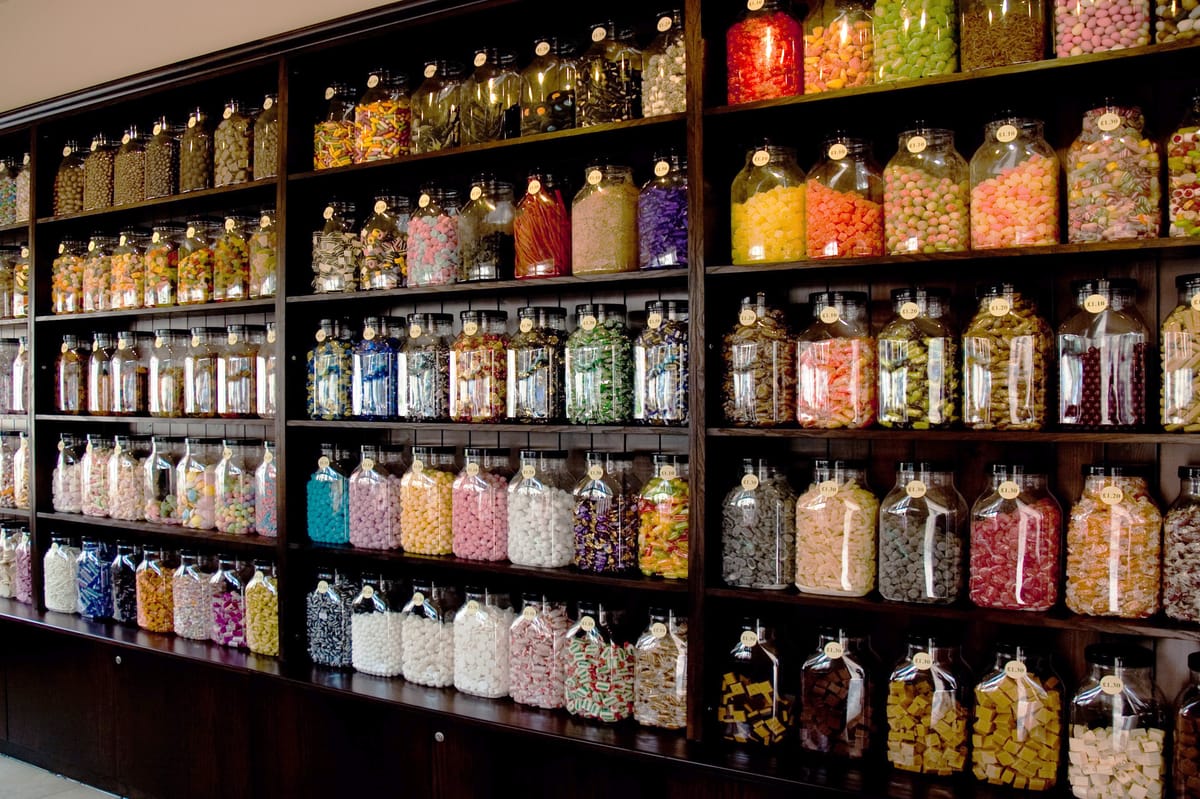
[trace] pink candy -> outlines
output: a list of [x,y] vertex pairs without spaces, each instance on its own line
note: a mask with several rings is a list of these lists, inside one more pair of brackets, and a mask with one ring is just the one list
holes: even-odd
[[246,642],[245,636],[244,605],[241,594],[231,591],[223,591],[213,595],[212,606],[212,618],[211,641],[221,645],[231,647],[244,647]]
[[374,471],[357,472],[350,481],[350,507],[349,540],[353,546],[369,549],[400,549],[401,477]]
[[1059,58],[1146,45],[1150,44],[1149,3],[1145,0],[1055,0],[1055,38],[1056,54]]
[[510,677],[509,694],[516,703],[554,710],[565,705],[564,669],[565,643],[564,635],[571,625],[563,605],[548,605],[538,613],[527,605],[526,611],[513,624],[510,635]]
[[486,471],[480,471],[472,476],[465,469],[454,481],[452,495],[452,514],[453,552],[456,557],[474,560],[500,561],[507,559],[507,491],[508,481],[500,475]]
[[1035,154],[1022,162],[972,187],[970,208],[972,249],[978,249],[1048,245],[1058,244],[1058,187],[1059,171],[1057,159]]

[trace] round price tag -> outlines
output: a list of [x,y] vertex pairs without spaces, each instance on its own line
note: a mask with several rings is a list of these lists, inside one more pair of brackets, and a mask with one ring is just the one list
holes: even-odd
[[323,212],[323,218],[326,220],[330,220],[334,215],[334,208],[331,206],[327,206]]
[[920,307],[917,303],[909,301],[902,304],[899,313],[902,319],[909,320],[917,318],[920,314]]
[[539,56],[539,57],[547,55],[550,51],[550,43],[546,41],[539,41],[535,46],[535,55]]
[[88,252],[93,252],[96,248],[96,243],[93,239],[93,241],[89,241],[87,248]]
[[264,100],[263,105],[263,110],[269,110],[273,107],[274,103],[274,99],[269,97]]
[[374,88],[379,85],[380,79],[378,75],[373,74],[369,76],[367,83],[368,88]]
[[328,335],[324,329],[319,329],[316,333],[315,337],[317,342],[321,342],[325,341]]
[[471,462],[467,464],[466,468],[466,472],[468,476],[474,477],[478,475],[480,471],[480,467],[478,463]]
[[418,475],[423,473],[424,467],[423,461],[418,459],[413,461],[412,466],[412,471]]
[[580,326],[586,331],[590,331],[594,330],[598,323],[596,317],[591,315],[586,315],[581,321]]
[[598,480],[602,478],[604,473],[603,467],[597,464],[596,464],[589,467],[587,471],[588,477],[592,480]]
[[1021,661],[1013,660],[1007,662],[1004,667],[1004,672],[1006,676],[1012,679],[1021,679],[1026,677],[1028,673],[1027,665]]
[[90,454],[93,450],[93,445],[90,441],[86,444],[85,448],[85,452]]
[[991,315],[996,317],[1003,316],[1009,313],[1011,309],[1011,304],[1006,298],[993,298],[988,304],[988,310]]
[[64,354],[68,352],[69,349],[67,343],[63,342],[61,345],[60,351]]
[[94,152],[98,149],[99,145],[99,141],[93,141],[90,146],[90,151]]
[[746,630],[741,633],[740,637],[740,641],[743,646],[748,647],[755,646],[758,642],[758,636],[754,631]]
[[1120,126],[1121,122],[1121,118],[1117,113],[1111,112],[1106,112],[1100,116],[1097,122],[1097,126],[1101,131],[1110,132]]
[[662,467],[660,470],[660,475],[663,480],[671,480],[676,479],[678,475],[677,470],[675,467],[667,465]]
[[271,223],[270,216],[266,215],[262,215],[259,221],[260,229],[265,229],[270,227]]
[[266,464],[273,462],[274,458],[274,454],[269,450],[264,453],[263,458],[263,463]]
[[234,231],[237,225],[237,220],[232,217],[228,217],[225,221],[225,229],[228,233]]
[[580,628],[586,632],[590,632],[595,628],[596,624],[595,620],[590,616],[584,616],[580,621]]
[[764,5],[764,0],[747,0],[747,6],[748,10],[755,11],[760,10]]
[[423,605],[425,600],[423,593],[419,592],[415,592],[413,596],[411,601],[413,605]]
[[227,447],[223,449],[222,455],[224,459],[228,460],[233,457],[233,452],[231,448]]
[[478,323],[473,321],[469,321],[463,324],[463,333],[468,336],[473,336],[477,334],[479,329]]
[[370,458],[363,458],[361,466],[364,471],[369,471],[373,469],[375,465],[374,459]]
[[419,196],[418,203],[419,208],[425,208],[430,204],[431,200],[430,195],[423,193]]
[[324,98],[327,100],[331,100],[335,95],[335,88],[331,86],[327,87],[324,93]]
[[364,328],[363,335],[363,340],[370,341],[374,339],[376,335],[376,331],[373,326],[368,326]]
[[526,465],[522,467],[521,472],[523,478],[528,479],[535,477],[536,473],[536,467],[532,465]]
[[71,155],[72,151],[71,147],[67,146],[64,146],[62,153],[63,156],[66,157]]
[[651,625],[650,631],[653,637],[657,639],[661,639],[666,637],[668,631],[666,625],[660,622],[656,622]]
[[152,235],[151,239],[152,243],[156,244],[160,242],[161,238],[161,234],[156,230]]
[[223,115],[223,119],[229,119],[232,115],[233,112],[231,107],[228,106],[224,108]]
[[236,333],[230,332],[227,337],[227,341],[229,345],[234,345],[238,342],[238,337]]
[[275,343],[277,339],[277,335],[276,330],[272,328],[266,332],[266,339],[267,343],[271,344]]
[[830,641],[823,646],[823,651],[826,656],[831,659],[839,659],[843,657],[844,653],[844,647],[840,642],[834,641]]
[[123,145],[124,144],[128,144],[131,139],[130,135],[127,133],[123,135],[121,140]]
[[1121,488],[1117,486],[1104,486],[1100,492],[1100,498],[1103,503],[1110,505],[1115,505],[1121,503],[1123,499],[1123,492]]
[[1003,143],[1009,143],[1016,139],[1018,132],[1017,128],[1010,124],[1000,126],[997,130],[996,135],[997,140]]
[[906,144],[906,149],[913,154],[918,154],[924,151],[927,147],[927,141],[925,137],[917,135],[909,138]]
[[1109,696],[1120,694],[1124,687],[1123,682],[1120,678],[1114,675],[1107,675],[1101,678],[1100,685],[1102,691]]
[[661,313],[657,312],[651,312],[647,318],[647,326],[651,329],[657,329],[662,326],[663,318]]
[[482,188],[479,186],[473,186],[469,193],[469,198],[474,201],[479,199],[482,195]]
[[1003,499],[1010,500],[1016,499],[1020,493],[1020,488],[1016,482],[1010,481],[1003,481],[997,491]]
[[20,252],[21,258],[28,258],[30,253],[29,246],[22,246]]
[[1200,311],[1200,293],[1196,293],[1198,294],[1193,295],[1190,301],[1190,304],[1193,310]]
[[118,338],[118,350],[124,351],[128,346],[128,342],[125,338],[121,337],[122,338]]
[[533,320],[528,318],[520,319],[519,327],[520,332],[525,333],[531,332],[534,326]]
[[760,481],[757,475],[753,474],[744,474],[741,480],[741,485],[744,490],[752,491],[758,488]]
[[118,444],[114,445],[113,456],[119,456],[123,451],[122,447]]
[[328,582],[324,580],[320,580],[317,585],[316,592],[323,595],[328,593],[329,587]]
[[60,255],[65,253],[65,244],[61,243],[60,243],[57,251]]
[[673,21],[670,16],[663,16],[659,18],[656,28],[660,32],[666,32],[672,27]]
[[839,484],[833,480],[828,480],[820,483],[818,487],[818,492],[821,497],[831,498],[837,495],[839,490]]
[[602,179],[602,173],[600,169],[595,169],[588,172],[586,178],[588,185],[596,185],[600,183]]
[[423,74],[426,78],[430,78],[434,77],[437,73],[437,64],[430,64],[425,67]]
[[768,151],[764,149],[759,149],[754,152],[751,157],[751,161],[754,166],[761,167],[766,165],[770,160],[770,155]]
[[828,306],[820,310],[819,317],[823,323],[830,324],[836,323],[840,319],[840,315],[836,307]]
[[830,159],[835,160],[835,161],[844,159],[848,153],[847,147],[843,144],[839,143],[835,143],[829,147],[827,153]]
[[743,326],[748,326],[752,325],[756,322],[757,318],[755,310],[745,309],[739,313],[739,323]]
[[29,153],[25,153],[23,156],[22,163],[24,166],[28,166],[31,162],[31,158]]
[[127,234],[122,233],[119,238],[119,246],[126,246],[127,242]]
[[1109,305],[1108,299],[1102,295],[1097,294],[1093,294],[1085,298],[1083,305],[1084,309],[1093,314],[1102,312],[1108,309]]
[[363,587],[362,592],[363,597],[368,598],[372,598],[374,595],[374,591],[373,587],[368,585]]
[[655,175],[659,177],[664,177],[670,172],[670,162],[661,159],[660,161],[656,162],[653,170]]
[[535,179],[529,181],[527,189],[527,194],[536,194],[540,192],[541,188],[541,184],[539,180]]
[[472,615],[476,615],[479,611],[479,604],[477,600],[469,600],[466,605],[466,610],[467,614]]
[[412,338],[416,338],[420,336],[422,332],[420,325],[416,324],[412,324],[409,328],[409,336]]
[[387,206],[386,202],[382,200],[377,200],[373,207],[374,213],[378,214],[382,214],[387,210]]
[[599,42],[604,40],[607,36],[607,32],[605,28],[601,26],[596,28],[592,31],[591,38],[593,42]]
[[473,62],[475,67],[482,67],[487,61],[487,56],[486,52],[480,52],[475,55]]
[[915,479],[909,481],[905,487],[906,494],[910,497],[915,498],[921,498],[925,496],[927,492],[927,487],[921,480]]
[[186,229],[185,234],[187,238],[195,238],[196,230],[194,226],[190,226]]
[[159,135],[162,131],[162,123],[156,123],[153,127],[152,131],[155,136]]
[[530,605],[523,608],[522,613],[522,617],[527,620],[532,620],[536,618],[538,614],[537,609]]
[[321,456],[318,460],[318,465],[320,469],[327,469],[330,465],[330,458],[327,456]]
[[57,447],[58,451],[62,452],[65,448],[65,443],[60,440],[57,445]]
[[926,652],[918,652],[913,657],[912,662],[915,667],[920,670],[926,670],[930,669],[933,663],[932,656]]

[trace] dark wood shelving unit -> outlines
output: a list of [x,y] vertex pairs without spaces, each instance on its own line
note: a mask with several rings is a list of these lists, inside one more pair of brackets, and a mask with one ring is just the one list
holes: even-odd
[[708,435],[715,438],[750,439],[774,438],[867,441],[942,442],[989,442],[1010,444],[1033,443],[1068,444],[1134,444],[1176,446],[1200,446],[1200,434],[1192,433],[1141,432],[1111,433],[1060,431],[958,430],[904,430],[881,428],[820,430],[783,427],[779,428],[728,428],[709,428]]
[[142,539],[150,538],[161,539],[186,548],[188,544],[212,549],[222,547],[239,551],[260,553],[268,558],[278,547],[276,539],[253,535],[238,535],[223,533],[213,530],[199,530],[178,526],[57,512],[38,512],[36,517],[51,526],[60,524],[98,528],[107,532],[106,538],[126,534]]
[[287,421],[288,428],[335,430],[341,428],[350,429],[372,430],[461,431],[473,433],[577,434],[592,435],[639,435],[684,436],[688,434],[688,428],[644,425],[586,425],[552,424],[539,425],[512,423],[456,423],[344,420],[329,421],[304,419]]
[[56,216],[38,217],[36,224],[40,227],[54,228],[64,223],[86,220],[99,225],[116,223],[141,216],[141,212],[150,209],[169,211],[170,215],[184,215],[194,210],[201,213],[212,206],[212,200],[228,201],[230,207],[258,202],[272,194],[277,182],[273,177],[253,181],[172,195],[119,206],[115,206]]
[[29,221],[23,221],[4,225],[0,225],[0,235],[4,234],[13,233],[27,232],[29,228]]
[[0,508],[0,517],[4,518],[19,519],[25,520],[29,519],[32,514],[31,509],[7,508]]
[[270,419],[246,418],[233,419],[220,417],[212,418],[135,416],[112,416],[53,414],[36,414],[35,420],[39,422],[53,422],[61,424],[81,425],[94,424],[117,424],[166,426],[171,425],[206,426],[218,426],[237,425],[260,428],[269,428],[275,426],[275,421]]
[[83,326],[96,320],[121,319],[131,320],[161,318],[271,312],[275,310],[276,302],[273,298],[258,299],[191,305],[182,305],[71,314],[50,314],[38,315],[35,320],[36,324],[57,324],[72,323]]

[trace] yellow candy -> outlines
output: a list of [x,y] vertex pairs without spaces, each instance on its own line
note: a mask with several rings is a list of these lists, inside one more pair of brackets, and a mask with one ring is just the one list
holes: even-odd
[[787,261],[804,259],[806,249],[805,226],[805,190],[803,186],[790,187],[777,187],[751,196],[743,203],[733,204],[731,213],[732,235],[732,258],[734,264]]

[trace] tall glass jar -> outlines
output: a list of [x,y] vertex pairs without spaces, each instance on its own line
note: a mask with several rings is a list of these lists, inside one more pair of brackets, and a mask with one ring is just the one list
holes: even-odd
[[306,595],[305,609],[307,650],[310,659],[315,665],[332,668],[347,668],[353,666],[352,633],[353,604],[360,589],[345,574],[323,567],[316,570],[317,581],[314,590]]
[[1145,119],[1140,108],[1107,99],[1084,114],[1081,133],[1068,149],[1066,161],[1068,239],[1070,243],[1082,243],[1155,238],[1159,236],[1163,209],[1160,182],[1161,168],[1159,147],[1154,138],[1144,133]]
[[255,228],[249,232],[248,250],[249,270],[249,298],[254,299],[276,296],[278,288],[277,261],[277,233],[274,208],[267,208],[262,211]]
[[185,228],[180,225],[166,223],[154,225],[149,243],[145,251],[145,283],[144,306],[148,308],[175,306],[178,296],[178,269],[179,247],[184,237]]
[[341,83],[332,83],[324,90],[324,98],[327,103],[326,111],[314,127],[314,145],[313,168],[319,170],[347,166],[353,163],[355,151],[355,94],[351,87]]
[[507,412],[506,388],[507,384],[507,313],[503,311],[485,311],[467,310],[460,313],[462,330],[451,346],[449,359],[450,381],[450,415],[452,420],[463,422],[502,422]]
[[413,93],[411,98],[412,128],[412,153],[417,154],[429,153],[459,146],[460,140],[460,114],[463,98],[462,67],[458,64],[441,60],[426,62],[423,71],[424,80]]
[[185,416],[197,418],[214,418],[218,416],[218,398],[220,391],[220,382],[218,372],[218,359],[227,334],[224,328],[208,327],[195,327],[190,330],[191,335],[190,344],[183,358],[184,386],[183,412]]
[[73,314],[82,312],[82,282],[84,261],[86,254],[86,243],[76,239],[67,239],[59,243],[56,256],[52,264],[51,278],[52,311],[56,314]]
[[79,549],[68,536],[53,535],[51,544],[43,558],[43,598],[46,609],[60,613],[75,614],[79,609],[77,561],[80,554]]
[[394,418],[397,414],[398,389],[397,385],[398,343],[391,335],[396,326],[390,317],[367,317],[364,321],[362,336],[354,345],[352,357],[352,415],[359,418],[376,419]]
[[355,107],[354,114],[355,147],[354,162],[359,163],[390,159],[408,155],[410,151],[411,108],[408,93],[408,78],[402,74],[393,75],[387,68],[376,68],[370,73],[366,82],[367,87]]
[[109,304],[112,310],[122,310],[137,309],[143,307],[145,292],[145,233],[134,228],[123,229],[116,246],[112,251],[110,262],[111,266],[110,297]]
[[185,379],[184,364],[190,340],[187,333],[164,328],[155,329],[155,335],[148,359],[148,409],[151,416],[168,418],[184,416]]
[[251,535],[255,533],[256,503],[254,475],[257,467],[256,458],[261,445],[259,441],[244,439],[224,439],[221,460],[216,465],[214,479],[216,489],[214,518],[216,531],[236,535]]
[[1054,40],[1056,57],[1062,58],[1150,45],[1150,21],[1152,4],[1147,0],[1135,0],[1116,9],[1102,5],[1096,0],[1054,0]]
[[1072,288],[1078,310],[1060,325],[1057,335],[1059,390],[1058,420],[1061,425],[1078,429],[1099,430],[1137,429],[1145,423],[1147,329],[1134,303],[1138,283],[1131,279],[1100,279],[1072,282]]
[[912,288],[892,290],[891,294],[894,315],[878,334],[879,382],[879,425],[890,428],[935,429],[948,427],[958,421],[959,366],[958,337],[952,332],[947,317],[950,293],[941,289]]
[[598,603],[581,600],[578,605],[579,619],[565,632],[566,646],[564,684],[566,700],[564,709],[573,716],[611,723],[632,717],[635,691],[635,664],[633,647],[615,635],[604,607]]
[[953,130],[919,127],[900,133],[898,150],[884,170],[884,196],[885,246],[888,254],[951,252],[967,250],[969,246],[969,172],[967,163],[955,148]]
[[[114,337],[108,333],[96,332],[92,345],[92,354],[88,364],[87,410],[90,415],[111,415],[113,394],[112,358],[116,350]],[[0,361],[4,360],[2,354],[4,342],[0,340]]]
[[717,710],[717,720],[721,726],[723,740],[769,747],[782,743],[795,723],[795,697],[789,693],[790,683],[784,679],[787,675],[772,629],[750,617],[740,624],[740,635],[721,669],[720,698]]
[[118,147],[102,133],[96,135],[91,142],[90,151],[84,159],[83,211],[108,209],[113,203],[113,176],[115,158]]
[[14,259],[13,272],[12,314],[13,318],[27,318],[29,314],[29,302],[30,250],[28,244],[21,244],[18,249],[18,256]]
[[1194,363],[1200,355],[1200,273],[1177,277],[1178,304],[1163,321],[1160,338],[1162,371],[1161,418],[1164,429],[1169,432],[1192,432],[1200,430],[1200,371]]
[[87,152],[80,148],[76,141],[67,141],[63,149],[63,158],[55,174],[53,193],[53,213],[57,216],[83,212],[83,198],[85,178],[84,161]]
[[349,542],[350,519],[350,502],[349,481],[350,467],[331,444],[321,444],[315,471],[309,477],[306,490],[307,531],[310,541],[323,544],[344,544]]
[[363,254],[359,287],[363,290],[388,290],[405,286],[408,272],[407,255],[408,224],[411,213],[411,206],[407,197],[386,194],[376,196],[373,208],[373,214],[366,222],[360,234]]
[[941,604],[952,604],[962,595],[964,586],[964,550],[967,541],[968,505],[954,484],[953,473],[943,466],[924,462],[899,462],[896,485],[883,500],[880,508],[879,543],[879,592],[887,601]]
[[1084,484],[1081,497],[1072,507],[1066,537],[1066,606],[1074,612],[1085,615],[1143,619],[1159,611],[1160,579],[1159,558],[1161,547],[1162,517],[1150,493],[1146,480],[1135,467],[1090,465],[1084,467]]
[[32,480],[32,458],[29,443],[29,434],[25,431],[21,431],[18,436],[17,450],[13,458],[14,504],[17,509],[31,510]]
[[362,243],[355,231],[355,207],[353,203],[331,200],[323,212],[323,228],[312,235],[312,253],[313,291],[318,294],[329,293],[352,292],[357,290],[363,257]]
[[309,417],[315,419],[334,420],[348,417],[352,414],[353,332],[331,319],[322,319],[315,336],[316,343],[308,355],[307,402]]
[[217,358],[217,413],[220,417],[230,419],[253,418],[258,415],[259,349],[263,343],[265,328],[254,325],[235,324],[229,326],[224,346],[220,347]]
[[0,246],[0,319],[12,318],[14,271],[16,261],[21,248],[14,246]]
[[271,441],[264,441],[259,464],[254,473],[255,517],[255,529],[260,536],[275,538],[278,533],[277,508],[277,467],[275,463],[275,443]]
[[262,112],[257,115],[254,121],[252,134],[253,146],[252,175],[253,180],[260,180],[276,176],[278,172],[280,129],[278,95],[272,92],[263,97]]
[[870,85],[875,77],[872,8],[865,0],[824,0],[814,6],[805,22],[803,87],[805,95]]
[[113,250],[117,244],[117,238],[94,233],[88,241],[86,254],[83,259],[81,283],[82,297],[82,310],[86,313],[112,310],[111,303],[111,281],[112,271],[111,258]]
[[961,45],[961,67],[963,72],[1041,60],[1045,57],[1045,37],[1046,15],[1044,0],[1019,0],[1015,3],[1004,0],[962,0],[960,5]]
[[233,215],[225,217],[223,229],[213,243],[213,278],[211,299],[215,302],[244,300],[249,298],[250,268],[249,239],[259,220],[248,216]]
[[1200,733],[1200,708],[1197,703],[1200,698],[1200,653],[1191,653],[1187,660],[1189,675],[1188,681],[1175,703],[1177,709],[1172,734],[1172,747],[1173,755],[1172,774],[1174,795],[1180,799],[1195,799],[1200,793],[1200,784],[1197,780],[1196,750],[1198,737]]
[[401,481],[401,544],[404,551],[426,555],[453,555],[453,533],[452,524],[454,447],[413,446],[413,462]]
[[113,617],[113,593],[111,573],[111,551],[98,540],[94,538],[84,538],[76,566],[78,603],[78,612],[83,618],[91,620],[104,620]]
[[1200,169],[1200,92],[1192,97],[1189,109],[1180,123],[1167,140],[1165,151],[1167,166],[1167,195],[1169,199],[1167,217],[1169,237],[1200,237],[1200,203],[1195,199],[1200,189],[1200,180],[1196,177]]
[[1044,138],[1042,121],[1005,115],[985,125],[985,139],[970,161],[971,193],[970,209],[971,223],[971,249],[981,249],[1053,245],[1059,242],[1059,162],[1057,154]]
[[142,559],[137,567],[135,579],[136,591],[136,623],[142,629],[150,632],[173,633],[174,623],[173,572],[176,566],[172,552],[156,547],[148,547],[144,550]]
[[904,81],[955,73],[958,68],[958,45],[957,12],[954,0],[876,0],[873,15],[875,46],[874,63],[876,70],[876,83]]
[[509,630],[515,618],[508,596],[474,588],[466,588],[466,601],[454,617],[454,686],[460,693],[494,699],[508,696],[510,663]]
[[580,275],[635,271],[638,266],[637,214],[638,190],[632,179],[632,169],[624,166],[593,164],[585,171],[585,184],[572,200],[572,272]]
[[785,476],[764,459],[745,458],[743,462],[743,474],[739,482],[726,496],[723,502],[721,519],[722,579],[728,585],[734,587],[779,590],[785,589],[794,582],[796,561],[796,497]]
[[351,664],[356,671],[382,677],[391,677],[401,675],[403,669],[402,648],[402,630],[403,616],[393,604],[391,581],[382,581],[378,575],[364,575],[362,587],[351,603],[350,632]]
[[588,450],[586,457],[587,471],[574,488],[575,505],[574,512],[575,554],[574,564],[580,571],[597,574],[630,572],[637,567],[639,520],[638,510],[639,494],[636,478],[632,471],[632,455],[619,453],[611,454]]
[[1047,611],[1057,604],[1059,596],[1059,568],[1062,543],[1062,513],[1060,505],[1049,490],[1047,475],[1018,464],[994,464],[991,468],[991,483],[972,506],[969,554],[970,600],[979,607],[1018,610]]
[[461,257],[457,281],[462,282],[489,280],[510,279],[514,272],[514,223],[515,207],[512,184],[495,180],[493,175],[484,174],[472,178],[468,201],[462,208],[457,220]]
[[83,442],[74,435],[62,433],[58,445],[58,454],[55,467],[52,474],[52,507],[54,511],[62,513],[82,513],[82,468]]
[[733,425],[755,427],[773,427],[786,424],[792,420],[796,394],[796,365],[795,350],[783,312],[767,305],[765,292],[742,299],[737,326],[724,336],[723,349],[724,372],[722,382],[724,420]]
[[16,508],[15,485],[15,459],[20,443],[20,434],[15,431],[4,431],[0,436],[0,508]]
[[822,158],[808,174],[806,205],[806,225],[807,255],[811,258],[857,257],[882,255],[884,236],[884,181],[867,140],[836,133],[825,139]]
[[565,375],[566,310],[562,308],[529,306],[518,309],[518,332],[508,341],[507,356],[507,417],[515,421],[533,423],[548,423],[562,419],[565,415],[564,381]]
[[875,587],[876,545],[876,529],[879,513],[879,502],[867,483],[865,467],[861,462],[821,459],[814,461],[812,481],[807,491],[797,498],[795,516],[796,544],[796,586],[804,593],[839,596],[864,596]]
[[571,43],[552,37],[539,39],[534,42],[534,58],[521,73],[521,135],[526,136],[574,128],[576,120],[576,89],[578,76]]
[[949,775],[964,771],[967,765],[968,725],[966,670],[962,662],[959,647],[945,640],[910,635],[907,653],[889,677],[886,707],[888,723],[887,740],[888,761],[897,769],[924,774]]
[[143,514],[145,520],[156,524],[179,525],[178,486],[178,476],[177,469],[181,453],[182,438],[166,436],[154,436],[151,441],[150,452],[142,463],[143,481],[142,496],[144,501]]
[[648,625],[634,643],[635,669],[633,715],[641,726],[680,731],[686,727],[687,693],[687,620],[663,608],[650,608]]
[[0,412],[8,413],[12,412],[12,406],[14,395],[13,367],[21,348],[21,342],[17,339],[0,339]]
[[725,35],[727,104],[732,105],[798,95],[803,92],[803,29],[801,23],[790,14],[786,0],[746,0],[746,10],[738,21],[728,28]]
[[403,677],[408,682],[431,687],[446,687],[453,684],[454,672],[454,612],[457,606],[457,594],[453,588],[436,585],[427,580],[415,579],[414,593],[402,610],[403,663]]
[[31,153],[25,152],[19,162],[14,178],[14,223],[28,222],[31,214]]
[[219,645],[236,648],[245,646],[245,606],[244,591],[246,579],[245,570],[241,564],[228,555],[221,555],[218,559],[218,567],[210,581],[212,593],[211,624],[209,639]]
[[1154,656],[1149,650],[1129,644],[1092,644],[1084,651],[1090,670],[1070,704],[1070,734],[1068,751],[1073,755],[1068,765],[1067,776],[1075,793],[1089,790],[1102,797],[1134,796],[1129,787],[1143,788],[1148,796],[1164,796],[1166,780],[1166,702],[1153,681]]
[[732,258],[735,265],[799,260],[806,256],[805,216],[805,174],[796,161],[795,148],[775,146],[765,142],[754,149],[747,151],[745,164],[731,185],[731,216]]
[[267,561],[254,561],[254,574],[245,589],[246,633],[246,646],[251,653],[274,657],[279,655],[279,584],[274,563]]
[[213,161],[214,147],[212,131],[207,112],[197,108],[189,114],[185,129],[180,137],[179,152],[179,189],[183,193],[211,188],[213,184]]
[[217,126],[213,135],[214,155],[214,186],[218,187],[247,182],[251,179],[254,125],[253,120],[237,99],[231,99],[225,104],[222,114],[222,120]]
[[28,529],[22,529],[18,535],[15,557],[14,597],[17,601],[27,605],[33,605],[33,580],[32,567],[33,549],[30,535]]
[[221,234],[220,225],[210,220],[198,219],[189,222],[185,234],[186,238],[181,242],[178,253],[177,272],[177,301],[179,305],[202,304],[209,302],[212,298],[214,274],[214,246]]
[[1197,599],[1200,582],[1200,466],[1179,466],[1180,493],[1165,515],[1164,524],[1162,591],[1163,610],[1169,618],[1192,622],[1200,621],[1200,604]]
[[508,558],[514,565],[557,568],[570,565],[574,554],[574,501],[572,493],[575,482],[567,470],[565,450],[535,450],[525,449],[520,451],[520,468],[509,483],[507,504],[508,516]]
[[580,127],[635,119],[642,116],[642,86],[643,54],[632,41],[631,31],[618,29],[611,20],[591,25],[590,39],[592,44],[579,58],[577,119]]
[[643,116],[647,118],[686,112],[686,51],[682,9],[672,9],[658,13],[656,23],[657,37],[646,47],[642,77],[642,104]]
[[639,531],[638,536],[638,567],[645,576],[659,576],[670,579],[687,579],[689,544],[689,489],[688,456],[669,453],[654,453],[653,458],[653,474],[641,489],[638,500]]
[[408,315],[408,335],[399,354],[398,383],[398,414],[409,422],[434,421],[445,421],[450,419],[450,403],[449,398],[450,374],[449,363],[453,317],[449,314],[413,313]]
[[634,397],[633,420],[652,425],[685,425],[689,419],[688,304],[683,300],[657,300],[646,303],[647,325],[634,343]]
[[176,467],[176,496],[180,524],[190,529],[210,530],[215,528],[215,472],[218,459],[213,440],[189,437],[184,439],[184,450]]
[[145,147],[144,191],[146,199],[154,199],[173,195],[179,193],[179,169],[180,129],[171,125],[166,117],[158,117],[152,128],[152,134]]
[[211,574],[206,567],[205,559],[193,550],[180,550],[179,563],[172,576],[173,626],[175,635],[185,639],[205,641],[209,639],[211,630],[212,598]]
[[1032,791],[1049,791],[1056,785],[1062,748],[1063,718],[1063,685],[1051,667],[1048,658],[1033,656],[1022,646],[1002,642],[996,646],[994,666],[976,686],[972,728],[975,736],[972,754],[972,769],[976,779],[982,782]]
[[632,342],[626,324],[626,306],[618,304],[590,303],[575,306],[576,328],[567,340],[566,353],[566,417],[573,424],[623,424],[631,419],[633,407],[633,381]]
[[403,470],[399,448],[389,446],[384,448],[371,444],[361,446],[361,459],[349,478],[349,543],[356,547],[377,550],[394,550],[400,547],[401,482]]
[[133,625],[137,623],[137,599],[136,572],[142,556],[138,546],[119,540],[116,544],[116,554],[109,567],[112,590],[113,608],[113,620],[120,624]]
[[639,269],[676,268],[685,267],[688,262],[688,222],[687,217],[688,191],[686,162],[673,148],[656,154],[653,158],[654,177],[643,185],[638,196],[637,219],[639,250]]
[[139,131],[136,125],[125,131],[114,159],[114,174],[113,205],[118,206],[141,202],[146,199],[145,186],[145,138]]
[[547,170],[535,169],[529,173],[525,192],[517,204],[513,221],[515,259],[514,270],[516,278],[562,277],[571,274],[571,224],[569,212],[563,196],[563,188]]
[[148,387],[148,363],[152,339],[148,334],[123,331],[117,335],[117,347],[111,358],[112,396],[111,414],[117,416],[132,416],[146,413],[148,405],[147,401]]
[[798,337],[797,348],[798,366],[797,419],[802,427],[833,428],[862,428],[874,423],[876,412],[876,343],[870,335],[866,320],[867,296],[864,292],[818,292],[810,295],[813,323]]
[[77,415],[84,413],[88,406],[87,393],[91,348],[80,342],[78,337],[72,334],[63,334],[59,357],[56,363],[55,408],[59,413]]
[[408,284],[414,287],[447,285],[455,282],[462,265],[458,228],[458,193],[433,184],[424,186],[418,201],[418,208],[408,220]]
[[509,635],[510,657],[509,694],[515,703],[547,709],[559,709],[565,706],[565,658],[566,644],[564,636],[571,626],[565,603],[550,600],[540,594],[525,593],[521,613],[514,621]]
[[520,133],[520,112],[521,78],[515,66],[515,53],[494,48],[477,49],[473,58],[474,72],[463,82],[461,112],[461,144],[468,145],[518,137]]
[[808,656],[801,668],[799,728],[801,748],[808,751],[832,754],[854,760],[864,759],[872,748],[875,726],[873,706],[877,690],[875,682],[879,676],[879,665],[866,637],[843,629],[824,628],[819,633],[816,651]]
[[1037,313],[1037,307],[1010,283],[997,283],[980,287],[978,293],[979,307],[963,334],[963,421],[969,429],[1040,430],[1047,420],[1046,389],[1053,339],[1049,326]]

